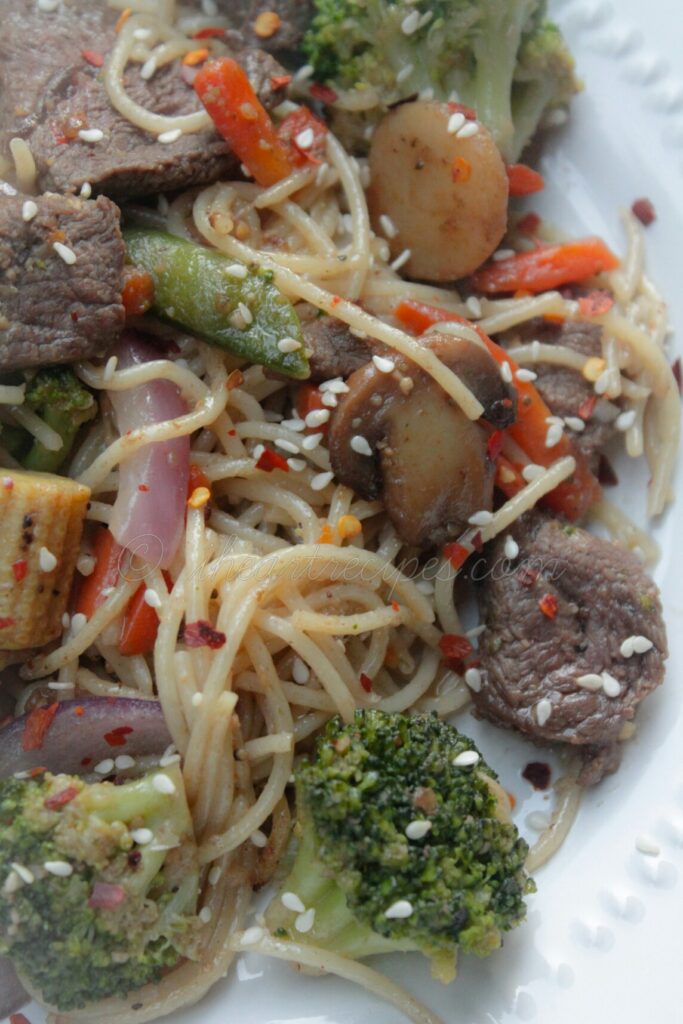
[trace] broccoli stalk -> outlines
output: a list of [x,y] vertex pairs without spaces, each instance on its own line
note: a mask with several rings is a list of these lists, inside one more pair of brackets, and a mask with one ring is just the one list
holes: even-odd
[[195,841],[179,769],[173,766],[118,785],[108,782],[88,784],[79,778],[48,773],[37,779],[10,779],[0,782],[0,819],[5,826],[0,832],[0,954],[9,955],[26,987],[47,1004],[65,1012],[110,996],[122,996],[158,978],[183,956],[191,955],[197,928],[195,913],[199,882]]
[[58,471],[69,455],[77,433],[81,426],[96,415],[97,405],[92,395],[81,383],[68,366],[55,366],[42,369],[28,382],[24,401],[62,438],[62,447],[55,451],[49,450],[36,439],[20,461],[26,469],[53,473]]
[[491,130],[507,162],[515,161],[550,109],[566,104],[578,87],[574,76],[572,59],[557,28],[546,19],[547,0],[314,0],[317,13],[304,39],[304,50],[318,81],[323,81],[340,94],[339,102],[330,108],[333,126],[347,144],[359,149],[365,127],[377,121],[391,105],[428,89],[437,101],[457,100],[475,108],[479,119]]
[[523,871],[527,847],[504,812],[506,800],[491,771],[479,757],[475,764],[454,764],[459,755],[467,752],[466,760],[478,754],[471,741],[433,715],[392,715],[378,711],[358,711],[351,726],[332,719],[318,742],[316,761],[301,763],[296,774],[297,804],[296,849],[279,893],[267,910],[266,921],[273,935],[311,944],[354,958],[392,951],[419,950],[431,959],[433,976],[447,982],[454,977],[458,949],[484,956],[502,944],[502,934],[524,918],[524,895],[535,888]]

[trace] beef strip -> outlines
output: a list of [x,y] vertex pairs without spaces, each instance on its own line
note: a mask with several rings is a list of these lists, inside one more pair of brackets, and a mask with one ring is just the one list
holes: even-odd
[[[230,23],[239,34],[243,45],[262,48],[272,53],[289,65],[297,62],[303,37],[310,24],[315,12],[311,0],[218,0],[219,11],[229,19]],[[267,36],[259,35],[255,30],[258,16],[265,12],[272,12],[278,16],[280,24],[272,34]]]
[[[582,404],[594,394],[593,386],[579,372],[572,369],[539,362],[532,367],[537,375],[535,386],[554,415],[562,417],[577,417]],[[601,329],[599,325],[578,321],[559,324],[537,318],[510,332],[505,340],[507,348],[511,342],[524,344],[536,339],[543,343],[561,345],[572,349],[588,357],[601,355]],[[612,423],[603,422],[593,414],[587,421],[583,432],[568,430],[568,434],[580,450],[592,461],[614,435],[615,429]]]
[[311,352],[309,358],[312,381],[317,382],[337,377],[345,378],[369,361],[376,348],[371,343],[354,335],[346,324],[330,316],[320,316],[305,324],[303,329],[306,348]]
[[[76,191],[87,181],[95,190],[117,198],[182,188],[228,176],[234,176],[240,165],[214,128],[184,135],[173,143],[159,144],[156,135],[138,129],[112,108],[103,84],[101,69],[93,66],[83,57],[83,51],[95,51],[105,56],[114,43],[117,11],[85,0],[61,4],[56,13],[41,12],[33,0],[0,0],[0,153],[7,154],[8,141],[15,136],[26,138],[36,161],[40,188],[63,192]],[[197,97],[181,76],[177,61],[160,68],[149,81],[142,80],[138,65],[128,65],[125,85],[132,99],[158,113],[174,116],[199,109]],[[282,95],[282,90],[273,90],[270,78],[283,70],[269,54],[248,48],[234,55],[244,66],[263,103],[271,107]],[[79,128],[97,128],[104,132],[104,139],[95,143],[84,142],[77,137]]]
[[[587,759],[580,780],[586,784],[598,781],[602,773],[616,769],[619,756],[617,745],[641,700],[663,681],[667,644],[658,591],[633,554],[585,531],[533,513],[522,518],[510,531],[520,547],[518,559],[505,559],[503,536],[488,548],[479,598],[486,629],[480,643],[481,689],[472,696],[479,715],[540,740],[563,742],[581,747]],[[614,697],[578,686],[577,678],[606,671],[620,683],[620,694]],[[651,651],[626,658],[620,654],[621,643],[631,635],[642,635],[654,642]],[[557,600],[556,617],[548,617],[538,604],[547,593]],[[553,708],[545,724],[538,725],[538,702],[546,698]]]
[[[105,197],[86,201],[72,196],[47,195],[33,199],[37,207],[37,214],[28,222],[22,218],[25,196],[0,195],[0,371],[103,355],[122,331],[125,313],[121,301],[124,255],[117,207]],[[75,254],[75,263],[68,264],[53,247],[59,241]]]

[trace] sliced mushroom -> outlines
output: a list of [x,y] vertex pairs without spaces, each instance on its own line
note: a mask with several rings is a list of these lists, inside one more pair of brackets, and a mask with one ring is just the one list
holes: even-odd
[[431,101],[418,101],[400,105],[386,115],[374,133],[369,157],[371,177],[368,199],[374,230],[385,236],[381,218],[388,215],[397,232],[389,241],[393,259],[408,248],[411,254],[402,271],[413,278],[435,281],[456,280],[472,273],[495,251],[505,233],[507,220],[508,180],[503,160],[492,136],[483,125],[475,121],[464,121],[464,136],[448,130],[453,105]]
[[309,357],[310,379],[315,382],[322,381],[340,376],[345,378],[368,361],[372,354],[372,346],[367,341],[352,334],[350,329],[345,323],[331,316],[319,316],[302,326],[306,347],[311,353]]
[[[329,433],[329,450],[335,476],[368,500],[381,496],[397,532],[406,543],[421,548],[437,545],[459,534],[475,511],[492,508],[493,466],[487,456],[488,432],[481,421],[472,422],[432,378],[407,360],[397,359],[394,372],[382,373],[372,361],[353,373],[346,382],[350,389],[332,415]],[[432,334],[423,340],[462,379],[484,405],[486,421],[502,427],[515,420],[514,392],[503,382],[496,364],[482,345],[450,334]]]

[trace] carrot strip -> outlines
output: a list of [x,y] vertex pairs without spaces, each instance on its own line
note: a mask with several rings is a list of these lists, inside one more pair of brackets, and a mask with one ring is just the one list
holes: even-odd
[[509,185],[509,195],[512,197],[529,195],[543,190],[545,184],[542,175],[525,164],[511,164],[506,167]]
[[[159,619],[156,610],[148,604],[145,599],[146,585],[143,583],[134,594],[126,610],[119,642],[120,653],[127,656],[146,654],[152,651],[155,643],[159,625]],[[169,591],[172,587],[171,577],[164,571],[163,576]]]
[[127,316],[141,316],[149,310],[154,300],[154,285],[152,277],[148,272],[128,265],[124,270],[124,279],[121,299]]
[[[309,383],[304,383],[298,386],[295,403],[297,413],[300,419],[305,420],[309,413],[327,408],[322,401],[322,395],[319,389],[315,384]],[[319,426],[306,427],[306,433],[312,433],[321,432],[326,435],[329,425],[325,423]]]
[[77,584],[73,606],[73,614],[83,614],[89,620],[106,598],[105,589],[116,586],[119,578],[121,558],[124,550],[115,540],[108,528],[100,527],[95,534],[93,546],[93,553],[96,560],[93,572],[88,576],[81,576]]
[[541,247],[531,252],[518,253],[509,258],[489,263],[472,275],[472,283],[478,291],[488,294],[515,292],[521,289],[535,294],[564,285],[581,281],[595,274],[618,267],[620,262],[600,238],[588,238],[563,244]]

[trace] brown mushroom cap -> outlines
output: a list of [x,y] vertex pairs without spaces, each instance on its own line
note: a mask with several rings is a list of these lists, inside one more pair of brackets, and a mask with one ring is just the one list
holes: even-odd
[[[383,373],[371,362],[354,372],[347,381],[349,388],[330,420],[329,448],[334,475],[366,499],[381,497],[399,535],[408,544],[422,548],[437,545],[460,534],[473,512],[492,508],[494,467],[487,457],[488,432],[480,421],[471,421],[431,377],[406,360],[398,359],[393,373]],[[514,393],[502,380],[497,365],[484,348],[475,342],[446,334],[432,334],[422,341],[459,375],[484,406],[486,419],[502,427],[514,419]],[[372,450],[372,455],[359,453],[352,443],[354,438],[364,438]]]

